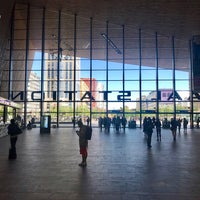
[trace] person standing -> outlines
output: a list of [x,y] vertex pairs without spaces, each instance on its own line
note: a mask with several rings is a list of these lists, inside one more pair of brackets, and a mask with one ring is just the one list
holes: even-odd
[[183,120],[183,125],[184,133],[187,133],[187,129],[188,121],[185,117]]
[[157,141],[161,141],[161,122],[159,118],[157,118],[155,122],[156,129],[157,137]]
[[122,125],[124,132],[126,127],[127,121],[127,120],[123,115],[122,120]]
[[143,131],[146,136],[147,134],[147,119],[149,118],[145,117],[143,120]]
[[86,122],[87,120],[87,126],[89,126],[90,120],[90,118],[88,116]]
[[107,117],[107,128],[108,134],[110,132],[111,120],[111,118],[109,117]]
[[115,123],[116,131],[118,132],[120,128],[121,121],[119,116],[117,116]]
[[199,116],[197,119],[197,128],[199,128],[200,118]]
[[100,131],[102,131],[103,122],[103,118],[101,116],[98,121],[99,127],[100,127]]
[[87,150],[88,146],[88,140],[86,139],[86,135],[87,127],[84,125],[83,124],[81,120],[80,119],[77,123],[79,127],[79,131],[78,129],[76,132],[79,137],[79,143],[80,153],[82,156],[82,161],[79,165],[79,166],[84,167],[87,165],[87,158],[88,154]]
[[19,127],[17,123],[16,124],[15,119],[12,119],[11,118],[10,123],[7,128],[8,130],[8,135],[10,135],[10,144],[11,146],[9,150],[9,159],[15,159],[17,158],[16,147],[16,143],[18,138],[18,134],[22,133],[22,131]]
[[151,118],[149,117],[148,116],[146,123],[145,127],[146,126],[147,143],[147,147],[149,148],[153,147],[151,145],[151,140],[154,126]]

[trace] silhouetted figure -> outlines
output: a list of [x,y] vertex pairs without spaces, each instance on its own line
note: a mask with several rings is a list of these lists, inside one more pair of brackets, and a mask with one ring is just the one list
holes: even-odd
[[30,120],[29,123],[27,125],[27,129],[30,130],[32,129],[32,124]]
[[199,128],[200,118],[199,116],[197,119],[197,128]]
[[143,120],[143,131],[146,136],[147,133],[147,118],[146,116]]
[[133,119],[131,119],[128,123],[128,127],[131,128],[136,128],[136,121]]
[[157,118],[155,122],[156,129],[157,137],[157,141],[161,141],[161,122],[159,118]]
[[110,132],[111,120],[111,118],[109,117],[107,117],[107,121],[106,125],[107,127],[107,131]]
[[125,132],[126,125],[127,123],[127,119],[124,117],[123,116],[121,122],[122,120],[122,126]]
[[121,121],[119,116],[117,116],[115,123],[116,130],[118,133],[119,130]]
[[103,121],[102,117],[100,117],[98,123],[99,123],[99,127],[102,132]]
[[163,118],[165,119],[162,121],[162,128],[167,129],[171,128],[170,127],[170,121],[167,120],[167,118]]
[[187,133],[187,129],[188,121],[185,117],[183,120],[183,125],[184,133]]
[[89,126],[90,120],[90,118],[88,116],[86,122],[87,122],[87,126]]
[[178,132],[180,135],[180,132],[182,120],[179,118],[177,121]]
[[116,126],[116,116],[114,116],[111,121],[112,123],[113,128],[117,127]]
[[170,123],[171,125],[170,130],[171,128],[173,139],[175,142],[176,140],[177,126],[177,123],[176,118],[172,118]]
[[16,123],[14,119],[11,119],[10,124],[9,123],[7,130],[8,128],[8,135],[10,135],[10,144],[11,146],[9,150],[9,159],[16,159],[17,157],[16,149],[16,145],[17,139],[19,134],[22,133],[21,129],[19,127]]
[[153,127],[154,127],[153,123],[150,117],[148,117],[145,125],[146,126],[145,129],[147,137],[147,147],[149,148],[153,147],[151,145],[151,140],[153,131]]
[[35,118],[33,118],[35,117],[31,118],[31,123],[32,125],[35,124]]
[[84,167],[87,165],[87,162],[86,162],[88,154],[87,152],[88,144],[88,140],[86,139],[86,135],[87,127],[84,125],[83,124],[81,120],[80,119],[77,123],[79,127],[79,131],[78,129],[76,132],[79,137],[79,143],[80,153],[82,156],[82,161],[79,165],[79,166]]

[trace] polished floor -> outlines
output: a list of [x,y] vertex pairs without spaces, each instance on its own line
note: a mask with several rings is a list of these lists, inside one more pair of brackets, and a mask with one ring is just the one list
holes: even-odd
[[9,138],[8,136],[0,138],[0,200],[92,200],[180,200],[200,200],[200,132],[198,129],[190,130],[185,134],[181,129],[181,133],[177,135],[177,139],[174,143],[170,130],[162,130],[162,142],[157,142],[155,133],[153,133],[152,144],[152,148],[148,149],[146,145],[146,139],[141,129],[126,129],[125,134],[122,129],[118,134],[112,128],[110,133],[100,132],[98,128],[94,129],[92,139],[89,143],[89,148],[88,165],[84,168],[77,166],[81,159],[79,152],[78,139],[74,129],[67,128],[52,129],[50,134],[40,134],[39,127],[29,131],[27,130],[18,138],[17,145],[17,152],[18,156],[16,160],[8,160]]

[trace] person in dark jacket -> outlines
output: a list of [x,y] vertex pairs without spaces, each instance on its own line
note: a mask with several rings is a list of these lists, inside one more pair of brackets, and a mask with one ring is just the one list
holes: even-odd
[[156,129],[157,137],[157,141],[161,141],[161,122],[159,118],[157,118],[155,122]]
[[170,124],[171,124],[170,128],[172,132],[173,140],[176,141],[177,125],[178,126],[176,118],[174,118],[176,117],[172,118]]
[[154,126],[151,118],[149,117],[148,116],[146,123],[145,128],[146,126],[145,131],[146,129],[147,141],[147,147],[149,148],[153,147],[151,145],[151,140]]
[[184,133],[187,133],[187,129],[188,121],[185,117],[183,120],[183,125]]
[[11,119],[10,123],[7,128],[8,130],[8,135],[10,135],[10,144],[11,146],[9,152],[9,159],[15,159],[17,157],[16,152],[16,144],[18,137],[19,134],[23,132],[22,131],[17,124],[14,119]]

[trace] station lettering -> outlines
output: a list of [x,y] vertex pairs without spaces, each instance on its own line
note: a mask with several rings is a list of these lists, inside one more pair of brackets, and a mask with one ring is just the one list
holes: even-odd
[[[131,95],[134,95],[134,93],[130,91],[118,91],[118,93],[116,97],[116,101],[124,101],[126,102],[131,101]],[[31,100],[34,101],[41,101],[48,100],[48,98],[46,98],[46,93],[41,91],[32,91],[31,94]],[[24,90],[17,93],[14,93],[14,91],[11,92],[11,98],[9,98],[13,101],[17,99],[21,101],[24,101],[26,97]],[[90,91],[87,91],[83,93],[83,94],[80,98],[81,101],[93,101],[97,100],[95,98]],[[77,92],[78,91],[63,91],[63,93],[68,94],[68,99],[67,97],[66,101],[73,101],[73,98]],[[167,100],[170,101],[174,100],[172,99],[182,100],[181,96],[179,95],[177,91],[173,94],[173,91],[170,95]],[[109,99],[109,95],[113,93],[113,91],[99,91],[99,93],[103,94],[103,101],[108,101]],[[52,101],[57,101],[58,98],[57,91],[52,91],[51,93]],[[152,101],[161,101],[161,98],[160,91],[158,91],[157,95],[158,96],[150,99]],[[193,93],[193,98],[200,100],[200,96],[198,93],[194,92]],[[188,101],[190,98],[191,97],[188,97]]]

